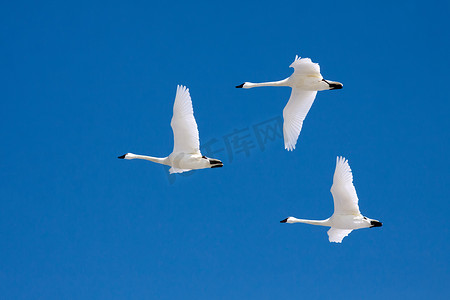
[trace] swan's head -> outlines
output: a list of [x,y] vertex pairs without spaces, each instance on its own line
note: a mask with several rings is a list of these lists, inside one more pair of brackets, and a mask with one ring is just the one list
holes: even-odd
[[343,84],[338,82],[331,81],[323,79],[321,81],[321,85],[323,89],[323,90],[327,90],[342,89],[343,88]]
[[236,86],[236,88],[249,88],[253,87],[252,84],[253,83],[246,82],[240,85]]
[[295,223],[294,221],[297,219],[293,217],[289,217],[285,219],[280,221],[280,223]]
[[206,157],[207,156],[202,156],[202,161],[204,161],[207,167],[212,168],[223,167],[223,163],[219,160]]
[[377,220],[368,218],[364,216],[363,215],[363,220],[362,220],[366,225],[366,226],[370,228],[375,227],[381,227],[382,225],[382,223]]
[[132,159],[136,158],[136,155],[132,153],[127,153],[121,156],[118,156],[119,159]]

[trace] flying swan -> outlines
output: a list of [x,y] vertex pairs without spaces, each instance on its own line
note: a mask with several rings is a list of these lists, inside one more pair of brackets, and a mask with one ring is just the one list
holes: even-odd
[[279,222],[282,223],[302,223],[332,227],[328,231],[329,241],[339,243],[353,230],[363,228],[381,227],[382,223],[376,220],[361,215],[358,204],[358,199],[355,188],[353,184],[353,178],[351,170],[347,160],[338,156],[331,191],[334,201],[334,212],[332,216],[325,220],[310,220],[298,219],[293,217],[289,217]]
[[289,151],[294,150],[297,142],[298,137],[302,128],[303,122],[313,103],[317,93],[317,91],[338,89],[342,89],[343,85],[341,83],[323,79],[320,70],[319,64],[312,62],[310,58],[301,58],[297,56],[290,67],[294,68],[294,72],[290,77],[283,80],[272,82],[257,83],[245,82],[235,88],[250,88],[264,86],[288,86],[292,88],[291,96],[283,111],[284,122],[283,129],[285,148]]
[[173,109],[173,116],[171,121],[171,125],[174,136],[174,146],[173,151],[168,157],[160,158],[130,153],[117,157],[123,159],[142,159],[170,166],[169,173],[180,173],[196,169],[214,168],[223,166],[222,162],[216,159],[208,158],[202,155],[200,151],[198,127],[193,114],[193,108],[189,90],[186,86],[178,85],[177,89],[175,101]]

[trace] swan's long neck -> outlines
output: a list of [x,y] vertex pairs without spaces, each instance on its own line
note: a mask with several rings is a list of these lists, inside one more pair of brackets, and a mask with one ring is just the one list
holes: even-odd
[[292,217],[291,217],[289,221],[289,223],[304,223],[314,225],[326,226],[330,226],[329,223],[329,219],[323,220],[311,220],[299,219]]
[[288,86],[288,80],[289,78],[282,80],[279,81],[269,82],[256,83],[246,82],[243,87],[245,88],[249,88],[267,86]]
[[148,156],[142,155],[136,155],[136,154],[132,156],[128,159],[141,159],[150,161],[161,164],[168,165],[169,165],[169,161],[168,157],[162,158]]

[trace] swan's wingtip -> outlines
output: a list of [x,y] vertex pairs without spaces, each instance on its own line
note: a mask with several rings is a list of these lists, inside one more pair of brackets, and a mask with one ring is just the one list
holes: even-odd
[[126,154],[123,155],[117,157],[120,159],[125,159]]
[[288,151],[293,151],[295,149],[295,145],[293,146],[289,145],[285,145],[285,149]]
[[280,223],[287,223],[288,218],[285,219],[280,221]]
[[177,91],[189,91],[189,89],[184,85],[181,84],[177,85]]
[[243,88],[243,87],[245,83],[242,84],[237,86],[235,87],[237,88]]
[[342,243],[342,241],[332,240],[330,240],[331,243],[335,243],[340,244]]

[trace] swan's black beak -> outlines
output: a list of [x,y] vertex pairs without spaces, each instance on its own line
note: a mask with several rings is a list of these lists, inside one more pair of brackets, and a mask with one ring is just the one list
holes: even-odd
[[120,156],[117,157],[120,159],[124,159],[126,155],[127,154]]
[[237,86],[235,87],[237,88],[243,88],[243,87],[245,83],[242,84]]
[[212,165],[211,168],[223,167],[223,163],[219,160],[215,159],[209,159],[210,164]]
[[210,159],[209,161],[211,165],[219,164],[223,164],[222,163],[220,160],[214,159]]
[[288,218],[285,219],[280,221],[280,223],[286,223],[288,219]]
[[343,87],[344,86],[340,83],[331,83],[330,85],[329,83],[330,89],[331,90],[338,89],[342,89]]
[[324,79],[321,80],[325,82],[329,85],[329,89],[332,90],[337,89],[341,89],[343,88],[343,84],[338,82],[328,81]]
[[372,220],[371,223],[371,227],[369,228],[376,227],[382,227],[382,223],[381,222]]

